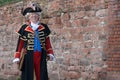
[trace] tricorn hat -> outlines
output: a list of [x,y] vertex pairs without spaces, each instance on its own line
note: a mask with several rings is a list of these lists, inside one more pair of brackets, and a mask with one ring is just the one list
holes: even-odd
[[24,17],[27,13],[40,12],[42,11],[42,9],[34,4],[32,4],[32,7],[27,7],[26,9],[22,10],[22,14]]

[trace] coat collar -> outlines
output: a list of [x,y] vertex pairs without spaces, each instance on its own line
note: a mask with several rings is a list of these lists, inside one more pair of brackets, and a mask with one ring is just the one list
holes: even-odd
[[[33,33],[34,33],[34,31],[30,26],[29,24],[25,29],[25,31],[27,31]],[[40,31],[46,28],[42,25],[41,24],[38,28],[38,31]]]

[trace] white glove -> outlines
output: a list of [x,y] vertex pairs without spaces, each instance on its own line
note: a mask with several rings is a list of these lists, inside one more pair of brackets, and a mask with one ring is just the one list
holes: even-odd
[[21,60],[19,58],[15,58],[13,61],[13,63],[18,62]]
[[55,60],[55,56],[52,54],[48,54],[48,55],[50,59],[48,60],[53,61]]

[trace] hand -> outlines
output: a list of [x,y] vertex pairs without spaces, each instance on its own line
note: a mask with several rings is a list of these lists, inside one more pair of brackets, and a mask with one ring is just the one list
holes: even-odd
[[48,54],[47,56],[47,60],[54,61],[55,59],[54,55],[52,54]]
[[13,63],[15,63],[19,64],[20,60],[19,58],[15,58],[13,61]]

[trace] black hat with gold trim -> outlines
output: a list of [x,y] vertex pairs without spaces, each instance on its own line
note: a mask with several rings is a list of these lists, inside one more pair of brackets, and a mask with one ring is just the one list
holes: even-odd
[[42,9],[34,4],[32,4],[32,7],[28,7],[25,9],[21,11],[23,12],[21,12],[24,17],[27,13],[40,12],[42,11]]

